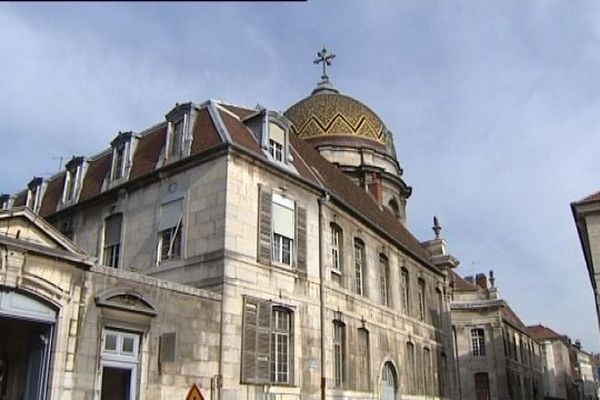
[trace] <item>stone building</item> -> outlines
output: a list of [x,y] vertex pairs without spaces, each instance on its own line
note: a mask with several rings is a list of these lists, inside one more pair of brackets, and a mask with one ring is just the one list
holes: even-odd
[[[142,132],[120,132],[105,150],[88,157],[74,157],[61,172],[47,179],[33,178],[26,190],[2,200],[7,210],[29,207],[75,243],[77,255],[94,257],[103,267],[87,261],[69,267],[78,292],[67,292],[51,271],[59,266],[38,267],[50,276],[42,284],[60,293],[60,301],[51,304],[58,329],[52,333],[56,351],[66,351],[64,365],[54,365],[45,376],[52,398],[116,398],[110,389],[126,399],[176,399],[193,383],[202,383],[208,399],[344,399],[457,398],[449,312],[447,267],[453,260],[435,253],[437,242],[422,244],[405,228],[405,205],[412,189],[404,182],[390,131],[369,107],[333,88],[325,73],[315,90],[282,115],[262,108],[247,108],[216,101],[176,104],[161,122]],[[145,325],[124,311],[113,317],[109,290],[131,286],[133,301],[151,308],[144,316]],[[137,350],[126,364],[104,363],[103,349],[128,339]],[[163,363],[158,337],[172,346]],[[59,295],[47,294],[35,300],[44,303]],[[21,337],[9,337],[11,345],[23,345]],[[27,296],[37,296],[35,290],[24,289]],[[516,337],[520,328],[510,328]]]
[[542,363],[544,383],[544,400],[564,400],[573,398],[573,389],[575,385],[575,381],[572,374],[569,350],[571,346],[568,339],[564,336],[557,333],[551,329],[540,324],[527,327],[531,333],[538,341],[542,347]]
[[573,216],[582,248],[594,296],[598,318],[600,323],[600,300],[598,287],[600,283],[600,191],[571,204],[571,208]]
[[475,278],[469,277],[463,278],[452,272],[451,277],[451,309],[452,327],[455,339],[455,358],[458,384],[460,388],[459,398],[466,400],[510,399],[516,400],[543,399],[543,386],[540,345],[498,292],[495,286],[492,272],[490,272],[490,283],[486,274],[477,274]]
[[45,221],[28,209],[19,208],[0,212],[0,399],[84,399],[101,398],[120,399],[125,392],[132,398],[156,399],[161,398],[184,398],[191,383],[198,383],[210,388],[218,364],[220,309],[220,294],[179,284],[159,280],[125,270],[98,266],[92,259]]

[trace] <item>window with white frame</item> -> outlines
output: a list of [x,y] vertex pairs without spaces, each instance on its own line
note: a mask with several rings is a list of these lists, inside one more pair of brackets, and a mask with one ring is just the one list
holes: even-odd
[[342,232],[340,227],[332,222],[331,227],[331,242],[332,264],[332,269],[337,272],[341,272],[342,266],[341,267],[342,259]]
[[118,268],[119,264],[121,248],[122,215],[121,213],[112,215],[105,219],[104,232],[103,255],[103,261],[104,265],[115,268]]
[[113,329],[104,329],[102,333],[101,360],[101,400],[111,400],[115,399],[132,400],[137,398],[137,376],[139,368],[139,358],[140,334]]
[[291,324],[291,314],[288,309],[276,307],[274,307],[272,313],[271,352],[271,382],[276,383],[288,383],[290,380],[290,357],[291,351],[290,346]]
[[170,136],[169,145],[169,153],[170,157],[178,157],[181,155],[183,146],[184,118],[172,123],[172,128]]
[[272,261],[291,266],[293,259],[293,245],[295,233],[295,202],[291,199],[283,196],[277,193],[273,193],[272,200],[272,230],[273,234],[272,241]]
[[364,274],[365,254],[365,250],[364,245],[361,240],[355,239],[354,246],[354,253],[355,275],[355,289],[356,293],[360,295],[364,295]]
[[483,329],[479,328],[474,328],[476,329],[471,329],[472,352],[474,356],[485,356],[486,352],[485,351],[485,334]]
[[122,178],[124,174],[125,152],[125,144],[124,144],[114,149],[113,158],[114,156],[113,163],[113,169],[112,180],[116,180]]
[[65,186],[64,201],[67,202],[73,199],[75,191],[76,177],[77,173],[76,175],[77,170],[71,171],[68,170],[65,177]]
[[334,364],[334,379],[335,387],[342,388],[345,382],[345,325],[340,321],[333,321],[333,342]]
[[177,199],[161,205],[160,218],[160,222],[158,232],[158,244],[157,259],[158,263],[168,260],[177,259],[181,257],[182,237],[182,215],[183,199]]
[[276,124],[272,123],[269,123],[269,142],[268,140],[269,148],[269,152],[272,157],[275,161],[282,162],[284,161],[285,155],[284,147],[285,143],[285,131]]

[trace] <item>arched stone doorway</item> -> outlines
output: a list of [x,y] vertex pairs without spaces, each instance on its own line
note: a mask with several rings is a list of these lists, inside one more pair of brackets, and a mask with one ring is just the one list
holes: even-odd
[[392,363],[388,361],[384,365],[382,370],[381,379],[381,383],[380,400],[395,400],[396,396],[397,388],[397,374],[395,369]]
[[46,398],[48,387],[52,346],[57,314],[56,310],[43,301],[28,294],[0,287],[0,398],[15,399],[19,398],[36,400]]

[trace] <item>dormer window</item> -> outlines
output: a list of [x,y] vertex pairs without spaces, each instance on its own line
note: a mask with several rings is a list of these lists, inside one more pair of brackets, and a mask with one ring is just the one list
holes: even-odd
[[112,150],[112,161],[110,179],[112,181],[119,181],[126,178],[128,175],[129,170],[131,166],[131,158],[137,137],[131,132],[119,132],[118,136],[111,142]]
[[113,174],[112,179],[115,180],[119,179],[123,177],[123,168],[125,148],[125,145],[123,145],[116,149],[115,148],[114,154],[115,156],[113,164]]
[[66,172],[64,188],[63,197],[63,203],[69,203],[73,201],[77,198],[77,192],[79,188],[79,182],[82,172],[83,161],[83,157],[73,157],[66,165]]
[[250,130],[263,149],[264,154],[268,157],[268,159],[289,169],[294,170],[290,148],[289,134],[290,130],[290,122],[282,115],[276,112],[270,111],[260,107],[256,112],[244,118],[243,121]]
[[177,158],[181,156],[182,150],[182,145],[184,129],[184,118],[178,121],[171,124],[172,128],[169,143],[169,154],[170,158]]
[[28,185],[28,191],[27,195],[26,206],[35,212],[37,212],[41,205],[41,196],[43,179],[40,177],[34,177]]
[[191,127],[194,126],[194,122],[197,114],[197,108],[192,102],[181,104],[177,103],[173,109],[165,116],[168,123],[168,128],[164,154],[164,158],[166,162],[176,161],[189,155],[192,141]]

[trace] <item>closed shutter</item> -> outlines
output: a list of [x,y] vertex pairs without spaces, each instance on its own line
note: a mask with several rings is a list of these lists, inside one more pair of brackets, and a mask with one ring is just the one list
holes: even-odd
[[115,245],[120,243],[121,235],[122,218],[122,214],[116,214],[109,217],[105,220],[104,246],[110,246]]
[[306,276],[307,272],[307,234],[306,207],[298,205],[296,207],[296,230],[297,252],[297,264],[296,266],[299,274]]
[[270,189],[260,184],[259,187],[258,235],[258,261],[265,264],[271,264],[271,245],[272,207],[272,193]]
[[244,321],[242,351],[242,382],[256,384],[270,382],[270,364],[269,360],[270,350],[271,322],[271,303],[267,301],[249,298],[245,298],[244,305]]

